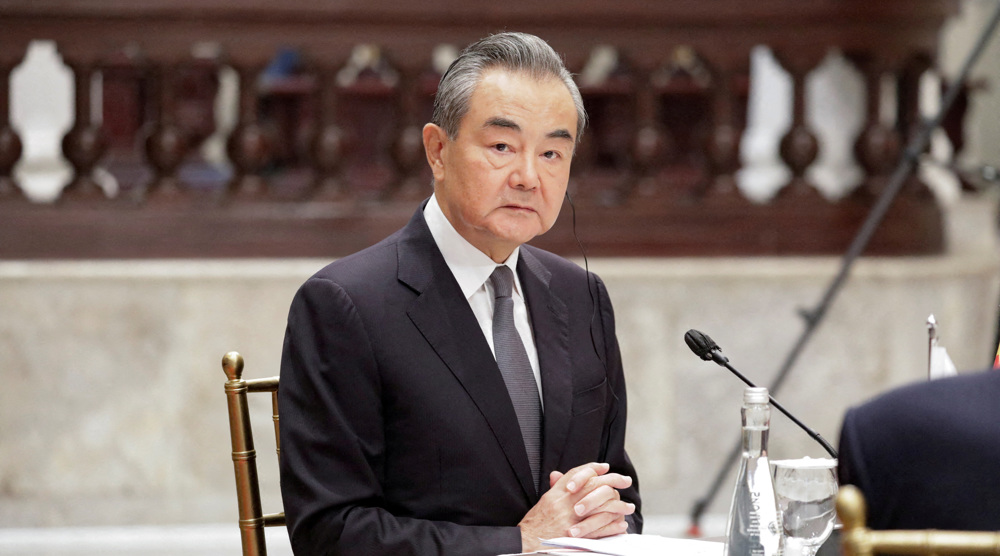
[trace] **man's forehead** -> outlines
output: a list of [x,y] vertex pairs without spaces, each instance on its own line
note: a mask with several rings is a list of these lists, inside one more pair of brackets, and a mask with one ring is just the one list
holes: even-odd
[[523,127],[534,123],[545,114],[555,114],[565,112],[566,122],[556,122],[546,133],[549,137],[573,139],[578,114],[571,94],[562,79],[552,75],[536,75],[531,73],[498,68],[484,71],[470,98],[470,109],[463,119],[467,120],[475,111],[475,121],[467,122],[478,128],[503,128],[521,132]]
[[527,84],[557,88],[565,91],[566,97],[572,100],[569,90],[560,77],[549,73],[510,69],[501,67],[495,67],[484,70],[477,80],[473,92],[473,97],[485,84],[513,86]]

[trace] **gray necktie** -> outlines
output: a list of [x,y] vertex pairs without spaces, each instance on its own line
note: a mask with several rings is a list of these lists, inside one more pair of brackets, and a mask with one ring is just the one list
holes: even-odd
[[501,265],[496,268],[490,278],[494,290],[495,300],[493,319],[494,348],[497,362],[515,410],[526,450],[536,489],[538,488],[540,468],[541,406],[538,388],[524,345],[514,325],[512,292],[513,274],[509,266]]

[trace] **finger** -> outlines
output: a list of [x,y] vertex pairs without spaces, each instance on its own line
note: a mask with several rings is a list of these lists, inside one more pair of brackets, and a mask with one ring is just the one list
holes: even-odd
[[[582,505],[578,504],[573,508],[578,517],[585,517],[590,515],[594,515],[598,513],[606,513],[623,516],[635,513],[636,508],[635,504],[619,499],[611,499],[593,508],[588,509],[584,507],[580,509]],[[584,513],[578,513],[578,509]]]
[[628,523],[623,517],[610,522],[605,525],[594,530],[584,535],[587,538],[591,538],[593,539],[616,535],[628,532]]
[[581,520],[572,526],[569,531],[570,535],[574,537],[579,537],[596,538],[611,535],[618,534],[625,531],[626,527],[615,524],[626,523],[623,516],[614,514],[604,513],[598,513]]
[[604,475],[593,477],[581,488],[579,492],[585,494],[603,486],[607,486],[617,490],[629,488],[633,483],[632,478],[626,475],[622,475],[615,473],[608,473]]
[[559,480],[564,476],[561,472],[557,471],[552,471],[550,474],[549,481],[550,485],[550,489],[554,487]]
[[[618,491],[606,485],[602,485],[582,498],[573,505],[573,512],[577,515],[581,517],[593,514],[602,511],[608,511],[604,509],[609,507],[616,502],[621,502],[621,496]],[[620,504],[614,507],[625,508]],[[618,513],[624,513],[623,511]]]
[[564,486],[568,492],[575,493],[593,478],[607,473],[610,467],[607,463],[589,463],[569,471],[561,478],[566,482]]
[[571,526],[568,532],[571,537],[588,537],[595,532],[603,529],[608,525],[616,521],[615,517],[610,514],[600,514],[587,518],[578,522]]

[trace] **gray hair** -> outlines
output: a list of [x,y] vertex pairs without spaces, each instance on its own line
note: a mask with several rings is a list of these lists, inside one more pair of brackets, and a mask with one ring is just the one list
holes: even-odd
[[468,113],[471,96],[486,71],[497,67],[513,72],[523,72],[539,80],[551,77],[559,78],[566,86],[573,100],[578,117],[576,138],[578,142],[587,122],[587,116],[578,87],[560,57],[547,42],[533,35],[513,32],[505,32],[486,37],[466,47],[441,78],[435,98],[431,122],[442,128],[450,139],[456,139],[462,118]]

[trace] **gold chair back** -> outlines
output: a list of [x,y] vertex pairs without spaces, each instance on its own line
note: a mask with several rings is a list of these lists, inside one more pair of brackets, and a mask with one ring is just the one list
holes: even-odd
[[877,553],[937,556],[952,555],[1000,555],[1000,532],[917,530],[872,530],[866,527],[866,504],[862,492],[853,485],[845,485],[840,488],[836,503],[838,516],[843,525],[842,536],[842,547],[844,556],[871,556]]
[[242,376],[244,365],[243,357],[236,351],[227,353],[223,358],[222,366],[228,380],[224,386],[227,398],[232,451],[232,457],[234,465],[243,556],[266,556],[264,527],[285,525],[284,512],[263,514],[256,462],[256,458],[247,397],[248,393],[271,392],[274,429],[278,456],[280,460],[279,416],[277,396],[279,377],[244,380]]

